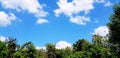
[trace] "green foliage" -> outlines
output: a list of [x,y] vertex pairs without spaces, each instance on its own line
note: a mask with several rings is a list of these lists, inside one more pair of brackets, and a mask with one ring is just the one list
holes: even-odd
[[46,58],[47,57],[46,52],[47,51],[43,49],[39,49],[38,51],[37,49],[37,58]]
[[54,44],[46,44],[46,50],[47,58],[68,58],[68,55],[69,57],[72,53],[72,48],[68,47],[64,49],[56,49]]
[[70,58],[90,58],[88,54],[87,55],[86,51],[78,51],[76,52],[69,57]]
[[119,57],[120,58],[120,54],[119,56],[120,52],[120,3],[118,3],[114,5],[113,8],[114,13],[112,14],[111,14],[110,18],[110,22],[106,25],[108,26],[110,31],[109,34],[109,40],[111,44],[112,42],[111,46],[111,49],[116,53],[117,57]]
[[74,52],[79,51],[85,50],[89,49],[90,45],[91,44],[87,41],[83,39],[81,39],[77,41],[75,42],[77,43],[73,44],[73,50]]
[[99,35],[95,35],[97,34],[93,35],[93,36],[92,40],[93,44],[97,45],[101,45],[102,43],[102,39],[103,37]]
[[13,58],[13,55],[16,51],[17,44],[15,43],[17,42],[16,39],[10,38],[10,36],[7,43],[8,51],[9,51],[8,56],[9,58]]
[[64,49],[56,49],[56,58],[68,58],[72,53],[72,51],[70,47],[68,47]]
[[[72,47],[68,47],[64,49],[56,49],[54,44],[46,44],[46,50],[42,49],[39,50],[35,49],[35,47],[32,42],[27,42],[21,46],[20,46],[16,44],[16,39],[14,42],[13,40],[6,44],[4,42],[0,42],[1,46],[0,47],[0,51],[4,51],[7,53],[3,53],[1,52],[0,56],[2,57],[0,58],[5,58],[4,55],[9,56],[11,55],[12,58],[119,58],[118,56],[119,50],[112,50],[111,47],[113,48],[117,48],[119,45],[120,44],[113,45],[111,46],[109,42],[105,40],[102,40],[100,39],[104,37],[102,37],[98,35],[97,35],[91,39],[93,39],[93,42],[89,42],[83,39],[81,39],[77,41],[73,44],[73,50]],[[9,55],[10,54],[6,52],[8,51],[12,51],[11,50],[15,52]],[[11,49],[10,49],[10,46],[15,48]],[[5,57],[8,58],[10,57]],[[105,44],[106,43],[108,44]]]
[[113,9],[114,13],[112,15],[111,13],[110,20],[110,22],[106,25],[108,26],[110,31],[109,34],[109,38],[111,43],[120,43],[120,3],[118,3],[114,5]]
[[111,51],[109,47],[105,47],[96,45],[93,45],[89,50],[89,51],[91,54],[91,58],[110,58],[111,56],[111,52],[109,51]]
[[34,45],[32,44],[34,43],[29,42],[25,42],[27,43],[23,44],[23,46],[21,46],[20,50],[19,50],[15,53],[14,54],[14,58],[36,58],[37,57],[36,53],[37,55],[37,52]]
[[55,50],[56,52],[55,45],[54,44],[46,44],[47,56],[47,58],[56,58],[56,57]]
[[8,51],[6,46],[5,43],[0,41],[0,58],[8,58],[6,56],[8,55]]
[[[83,39],[82,40],[78,40],[74,45],[73,43],[73,49],[74,53],[69,57],[71,58],[115,58],[113,57],[117,58],[112,54],[114,54],[110,48],[108,44],[104,44],[108,41],[102,40],[103,37],[98,35],[94,35],[96,36],[93,36],[93,41],[94,42],[90,43]],[[105,42],[104,43],[104,41],[105,41]]]

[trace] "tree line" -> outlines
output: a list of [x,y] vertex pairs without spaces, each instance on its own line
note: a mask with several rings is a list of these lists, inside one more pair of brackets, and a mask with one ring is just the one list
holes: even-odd
[[109,29],[109,33],[106,37],[105,35],[104,37],[97,34],[93,35],[92,38],[92,42],[90,42],[84,39],[80,39],[75,42],[72,47],[68,47],[64,49],[57,49],[55,48],[55,44],[51,44],[51,43],[46,44],[46,50],[42,49],[36,49],[33,43],[31,42],[26,42],[25,44],[21,45],[17,44],[17,40],[14,38],[9,38],[9,40],[4,42],[0,41],[0,58],[120,58],[120,3],[116,3],[113,7],[113,12],[110,16],[109,18],[110,20],[111,21],[106,24],[107,25]]

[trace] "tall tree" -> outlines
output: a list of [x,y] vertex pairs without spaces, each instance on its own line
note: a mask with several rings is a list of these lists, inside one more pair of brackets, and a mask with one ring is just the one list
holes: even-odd
[[118,3],[114,5],[113,8],[114,13],[112,14],[111,14],[110,18],[110,22],[106,25],[108,26],[110,31],[109,32],[109,40],[113,45],[111,47],[114,52],[115,54],[116,52],[117,57],[120,58],[120,54],[119,56],[120,52],[120,3]]
[[111,43],[119,43],[120,45],[120,3],[118,3],[114,5],[113,8],[114,13],[112,15],[111,13],[110,20],[110,22],[106,25],[108,26],[110,31],[109,32],[109,39]]

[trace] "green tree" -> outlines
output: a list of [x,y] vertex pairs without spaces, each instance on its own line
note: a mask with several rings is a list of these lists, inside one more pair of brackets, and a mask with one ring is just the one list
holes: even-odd
[[13,38],[8,38],[7,46],[9,53],[8,54],[8,58],[13,58],[13,55],[16,51],[17,43],[16,45],[17,41],[17,40]]
[[35,48],[35,47],[32,42],[27,42],[21,46],[19,50],[15,53],[14,54],[14,58],[37,58],[37,52]]
[[56,58],[68,58],[68,55],[69,57],[72,53],[72,48],[71,47],[67,47],[64,49],[56,49],[55,54],[56,54]]
[[100,45],[92,45],[92,46],[89,50],[88,52],[91,53],[90,56],[92,58],[112,58],[113,56],[111,54],[111,49],[109,47],[105,47]]
[[55,55],[56,49],[54,44],[46,44],[47,56],[47,58],[56,58],[56,53]]
[[74,53],[76,51],[88,50],[90,47],[90,43],[87,41],[83,39],[81,39],[77,41],[75,42],[77,43],[73,44],[73,49]]
[[120,45],[120,3],[118,3],[114,5],[113,8],[114,13],[112,15],[111,13],[110,20],[110,22],[106,25],[108,26],[110,31],[109,32],[109,39],[111,43],[119,43]]
[[32,42],[26,42],[23,46],[26,51],[26,53],[27,57],[32,58],[36,58],[36,51],[35,47]]
[[42,49],[38,49],[40,50],[37,50],[37,57],[40,58],[46,58],[47,57],[46,54],[46,50]]
[[73,54],[68,58],[90,58],[91,53],[89,51],[92,46],[90,45],[92,44],[87,41],[83,39],[81,39],[77,41],[75,42],[77,43],[73,44]]
[[0,41],[0,58],[8,58],[6,57],[8,54],[8,50],[5,44],[5,43]]
[[114,13],[112,13],[110,17],[110,22],[106,25],[108,26],[110,31],[109,32],[109,39],[110,43],[112,43],[111,47],[114,52],[118,54],[116,55],[120,58],[120,54],[119,56],[120,52],[120,3],[118,3],[114,5],[113,8]]
[[64,49],[65,51],[66,56],[70,56],[72,53],[72,48],[71,47],[67,47]]
[[97,34],[93,35],[93,36],[92,40],[93,44],[97,45],[101,45],[102,43],[102,39],[103,37],[99,35],[95,35]]

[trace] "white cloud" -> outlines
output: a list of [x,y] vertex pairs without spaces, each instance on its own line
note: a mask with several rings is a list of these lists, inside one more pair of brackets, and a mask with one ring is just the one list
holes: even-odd
[[39,24],[48,23],[48,20],[44,19],[38,19],[36,23]]
[[5,42],[6,41],[7,37],[1,36],[0,37],[0,41]]
[[16,16],[12,13],[8,14],[3,11],[0,11],[0,26],[1,26],[5,27],[11,24],[11,22],[15,20],[16,18]]
[[[59,8],[54,10],[56,16],[59,17],[60,14],[63,14],[69,17],[70,18],[70,22],[75,23],[81,25],[82,23],[82,25],[86,23],[87,22],[83,22],[86,21],[87,21],[85,17],[83,16],[78,16],[80,12],[84,12],[84,14],[88,14],[90,10],[94,9],[93,2],[94,4],[94,0],[73,0],[70,2],[67,1],[69,0],[59,0],[57,3],[57,4]],[[84,19],[85,19],[86,20],[84,20]],[[77,21],[78,21],[78,22],[77,23]]]
[[3,7],[7,9],[11,9],[19,11],[19,12],[24,11],[28,11],[28,12],[33,14],[38,18],[42,18],[47,16],[48,14],[49,13],[43,10],[44,5],[41,4],[37,1],[39,0],[0,0],[1,3]]
[[91,10],[95,8],[93,4],[96,3],[100,3],[98,4],[103,3],[104,6],[109,6],[113,4],[109,1],[103,0],[73,0],[69,2],[67,1],[69,0],[60,0],[57,2],[58,8],[54,10],[56,16],[59,17],[61,13],[62,14],[63,14],[69,17],[71,19],[69,21],[76,24],[82,25],[87,23],[88,22],[90,21],[85,22],[83,22],[87,20],[85,19],[87,18],[88,20],[87,16],[86,18],[82,19],[80,18],[83,16],[79,15],[81,12],[84,12],[84,15],[87,15]]
[[46,47],[42,47],[36,46],[36,49],[42,49],[46,50]]
[[54,11],[57,17],[58,16],[60,15],[58,14],[62,14],[62,13],[68,16],[72,16],[74,14],[78,14],[83,11],[87,14],[87,13],[95,7],[93,6],[94,0],[72,0],[72,2],[67,2],[67,0],[59,0],[57,3],[57,4],[59,8],[55,10]]
[[97,34],[101,36],[106,36],[109,32],[109,30],[107,26],[101,26],[99,27],[94,29],[93,35],[96,34]]
[[111,6],[113,4],[109,1],[107,1],[104,6],[107,7],[107,6]]
[[67,47],[72,47],[72,44],[69,43],[65,41],[59,41],[58,44],[57,42],[55,47],[58,49],[63,49]]
[[90,21],[91,20],[87,17],[83,16],[75,16],[77,17],[72,17],[70,18],[70,22],[73,23],[83,25],[87,24],[85,23]]

